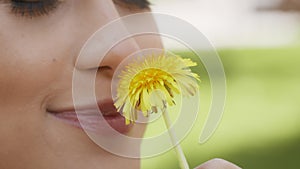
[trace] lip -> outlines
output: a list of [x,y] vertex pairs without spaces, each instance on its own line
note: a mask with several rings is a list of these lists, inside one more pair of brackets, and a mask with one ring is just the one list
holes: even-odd
[[125,134],[129,132],[133,125],[125,125],[125,119],[116,109],[112,101],[102,101],[104,102],[99,102],[97,106],[91,107],[93,106],[81,106],[84,108],[79,108],[75,110],[75,108],[67,108],[59,110],[48,110],[49,114],[54,116],[56,119],[60,120],[65,123],[86,131],[96,133],[107,134],[111,133],[113,129],[121,134]]

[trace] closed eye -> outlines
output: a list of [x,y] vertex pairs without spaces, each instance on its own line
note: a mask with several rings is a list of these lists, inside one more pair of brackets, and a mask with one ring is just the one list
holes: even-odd
[[57,0],[8,0],[3,2],[8,2],[10,5],[11,10],[14,14],[26,17],[31,17],[29,18],[40,16],[49,14],[51,12],[58,6],[60,2]]

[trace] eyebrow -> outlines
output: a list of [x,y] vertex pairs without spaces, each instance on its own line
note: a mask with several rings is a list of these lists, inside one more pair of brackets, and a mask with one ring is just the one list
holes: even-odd
[[149,9],[150,5],[151,5],[149,1],[147,0],[112,0],[115,2],[113,3],[127,5],[136,7],[142,9]]

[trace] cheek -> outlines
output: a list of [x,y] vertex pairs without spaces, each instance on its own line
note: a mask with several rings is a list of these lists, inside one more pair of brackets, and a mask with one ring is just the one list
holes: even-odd
[[[135,38],[136,42],[138,43],[140,48],[142,49],[155,48],[162,49],[163,47],[162,41],[160,36],[158,35],[149,35],[145,34],[147,35],[143,35],[137,36]],[[156,32],[158,31],[153,30]]]
[[60,44],[51,39],[52,37],[43,36],[43,38],[38,36],[33,37],[17,31],[12,35],[4,35],[0,37],[0,72],[1,70],[0,79],[0,103],[1,109],[8,106],[27,105],[31,102],[36,102],[42,100],[45,95],[51,88],[55,88],[55,84],[63,75],[67,80],[71,75],[71,71],[68,71],[73,63],[70,57],[67,57],[66,53],[68,48],[66,45]]

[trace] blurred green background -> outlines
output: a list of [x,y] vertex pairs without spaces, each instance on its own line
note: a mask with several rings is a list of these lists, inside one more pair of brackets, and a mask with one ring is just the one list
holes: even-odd
[[[203,68],[198,72],[201,76],[202,81],[200,85],[201,99],[200,105],[201,109],[196,122],[192,130],[181,144],[191,168],[193,168],[210,159],[215,158],[222,158],[235,163],[245,169],[251,168],[256,169],[287,169],[300,168],[300,62],[300,44],[285,47],[263,48],[231,49],[222,49],[218,50],[219,55],[223,63],[227,79],[227,95],[224,114],[220,124],[214,134],[208,141],[203,144],[198,143],[199,137],[207,116],[208,109],[210,105],[210,86],[208,78]],[[152,158],[142,159],[142,169],[178,169],[179,167],[175,152],[176,151],[172,150],[159,156]],[[149,126],[145,135],[151,135],[155,130],[162,126]],[[177,52],[183,56],[195,58],[194,54],[187,52]]]
[[[208,160],[215,158],[222,158],[235,163],[245,169],[300,169],[300,28],[300,5],[299,0],[268,0],[264,1],[250,0],[241,1],[237,0],[191,0],[187,1],[177,0],[151,0],[153,11],[173,15],[185,20],[193,25],[207,37],[216,48],[224,66],[227,82],[227,95],[223,117],[217,129],[211,138],[203,144],[197,143],[208,114],[211,98],[211,89],[207,73],[201,64],[193,70],[200,74],[202,81],[200,85],[200,112],[193,129],[181,144],[191,168],[195,167]],[[142,169],[179,169],[178,161],[174,149],[159,156],[142,160]],[[179,44],[163,39],[165,46],[181,56],[193,58],[196,62],[198,57]],[[165,127],[160,124],[150,124],[145,137],[153,135]]]

